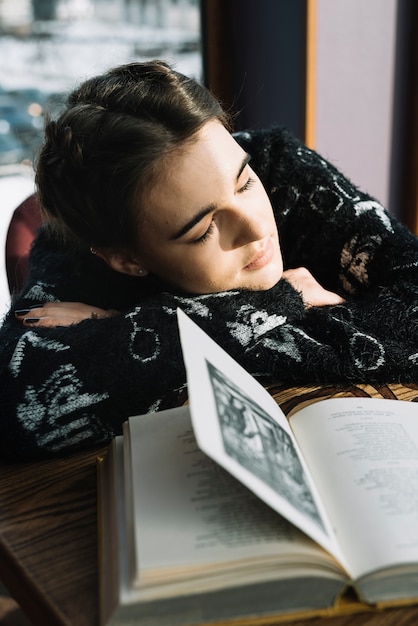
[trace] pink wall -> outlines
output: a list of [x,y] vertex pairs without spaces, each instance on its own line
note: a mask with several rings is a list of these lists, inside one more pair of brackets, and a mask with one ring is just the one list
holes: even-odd
[[356,184],[376,197],[389,208],[392,148],[392,125],[394,96],[397,6],[398,0],[317,0],[316,131],[315,148],[324,156],[328,158]]

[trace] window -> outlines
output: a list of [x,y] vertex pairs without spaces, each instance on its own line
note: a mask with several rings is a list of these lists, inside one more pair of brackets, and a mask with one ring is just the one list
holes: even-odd
[[86,77],[99,73],[110,67],[132,61],[162,58],[176,65],[178,70],[200,78],[202,69],[200,46],[200,13],[198,0],[1,0],[0,9],[0,134],[4,135],[0,149],[0,163],[11,160],[13,156],[3,156],[1,147],[14,139],[21,145],[26,159],[32,161],[42,135],[44,113],[47,108],[53,115],[59,109],[67,92]]

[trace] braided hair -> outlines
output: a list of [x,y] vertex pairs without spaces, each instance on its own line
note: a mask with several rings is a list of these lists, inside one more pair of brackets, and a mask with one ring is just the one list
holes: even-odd
[[36,171],[37,192],[43,215],[50,229],[66,238],[71,237],[83,246],[134,248],[141,203],[145,202],[147,186],[153,182],[161,159],[184,142],[190,141],[207,121],[216,119],[229,129],[229,121],[220,104],[208,90],[196,81],[177,72],[161,60],[123,65],[84,82],[69,96],[66,108],[56,121],[46,120],[45,139],[39,155]]

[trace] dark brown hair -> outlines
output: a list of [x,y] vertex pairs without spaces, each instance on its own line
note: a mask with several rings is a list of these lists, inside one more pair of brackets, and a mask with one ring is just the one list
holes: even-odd
[[36,178],[39,200],[44,217],[52,229],[65,236],[72,235],[81,245],[101,247],[122,246],[134,249],[139,199],[144,197],[144,192],[158,161],[184,142],[190,140],[207,121],[217,119],[228,128],[228,119],[220,104],[209,91],[195,80],[178,73],[161,60],[121,66],[86,81],[68,97],[68,106],[56,121],[49,120],[46,125],[45,140],[38,159]]

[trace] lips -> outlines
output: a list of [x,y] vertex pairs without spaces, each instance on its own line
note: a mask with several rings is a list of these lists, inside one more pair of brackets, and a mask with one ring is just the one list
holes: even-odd
[[273,243],[271,239],[272,238],[268,238],[264,245],[262,249],[257,251],[253,257],[249,264],[244,267],[245,270],[256,270],[261,268],[267,265],[271,260],[273,256],[274,252]]

